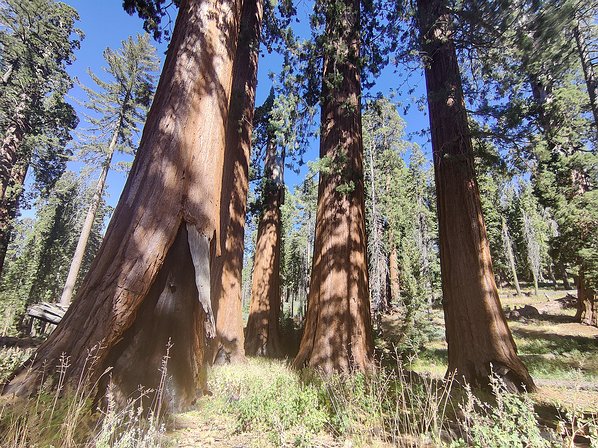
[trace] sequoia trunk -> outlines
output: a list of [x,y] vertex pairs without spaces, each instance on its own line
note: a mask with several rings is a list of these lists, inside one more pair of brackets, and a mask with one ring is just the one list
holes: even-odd
[[368,289],[368,275],[366,259],[366,249],[363,165],[363,146],[361,128],[361,91],[359,66],[359,0],[344,0],[340,8],[334,1],[326,4],[326,37],[349,51],[340,57],[336,45],[325,54],[322,92],[320,157],[330,162],[330,169],[320,173],[312,270],[305,327],[298,354],[293,362],[296,367],[309,366],[327,373],[335,371],[368,370],[372,367],[373,346]]
[[280,270],[281,228],[281,214],[280,207],[283,196],[283,176],[284,158],[277,155],[277,149],[274,136],[269,136],[264,172],[263,203],[263,209],[258,228],[252,279],[252,289],[249,315],[246,333],[245,350],[247,354],[273,357],[281,355],[279,323],[281,303]]
[[451,31],[452,21],[447,2],[443,0],[417,0],[418,16],[421,38],[425,55],[425,70],[436,186],[444,312],[448,347],[448,374],[455,372],[458,378],[476,386],[488,386],[488,376],[493,373],[501,376],[510,390],[535,390],[534,382],[516,352],[516,347],[501,307],[493,273],[489,247],[474,170],[472,143],[467,120],[457,59]]
[[257,77],[260,36],[263,8],[263,0],[245,0],[243,6],[239,43],[234,64],[230,109],[226,133],[225,172],[230,174],[228,178],[224,178],[221,197],[221,255],[215,258],[212,268],[212,300],[216,321],[216,337],[212,346],[212,359],[216,356],[235,362],[244,360],[244,340],[242,310],[242,276],[244,245],[244,233],[248,188],[248,174]]
[[166,353],[165,340],[172,343],[167,375],[175,382],[167,390],[171,396],[165,401],[175,407],[188,405],[201,385],[200,369],[205,360],[202,333],[213,337],[214,327],[210,298],[210,253],[219,247],[219,217],[225,134],[241,6],[239,0],[183,0],[162,74],[132,169],[100,249],[72,305],[59,325],[28,362],[14,373],[3,393],[30,394],[39,386],[40,379],[53,375],[63,353],[69,358],[65,381],[73,383],[93,364],[90,381],[98,379],[106,369],[113,367],[112,382],[123,397],[138,382],[152,386],[160,374],[155,365]]

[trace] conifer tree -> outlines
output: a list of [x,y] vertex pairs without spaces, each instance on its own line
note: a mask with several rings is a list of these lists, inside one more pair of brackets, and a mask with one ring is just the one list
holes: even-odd
[[[124,401],[138,390],[139,385],[166,393],[162,403],[169,408],[185,407],[194,401],[206,386],[207,341],[215,335],[210,293],[210,268],[214,253],[209,248],[219,246],[220,230],[220,194],[224,177],[231,173],[223,173],[226,126],[242,2],[235,0],[182,0],[163,70],[130,174],[99,251],[71,306],[60,323],[27,363],[15,371],[4,389],[5,394],[29,395],[40,386],[39,379],[51,377],[53,368],[65,354],[70,357],[70,366],[62,378],[65,384],[73,384],[83,377],[102,396],[108,381],[101,374],[111,365],[111,384],[115,399]],[[169,356],[165,388],[160,388],[160,366],[165,355]],[[96,369],[84,376],[91,351],[94,355]],[[131,364],[143,365],[145,369],[130,369]]]
[[227,123],[224,173],[231,173],[224,181],[221,193],[222,208],[220,214],[222,237],[220,255],[215,258],[211,272],[212,304],[215,314],[216,336],[212,345],[212,355],[235,362],[244,360],[244,338],[242,308],[242,276],[244,249],[244,237],[248,197],[249,167],[252,138],[260,43],[264,5],[262,0],[248,0],[243,3],[238,49],[235,56],[229,117]]
[[526,368],[517,355],[516,348],[501,307],[494,277],[486,230],[482,214],[478,187],[474,170],[473,149],[466,111],[456,50],[453,38],[453,20],[447,0],[417,0],[417,18],[423,52],[436,186],[444,310],[449,357],[449,372],[456,371],[457,376],[474,385],[487,386],[489,376],[493,373],[499,375],[511,390],[533,390],[535,386]]
[[75,128],[78,120],[73,108],[65,100],[65,95],[73,84],[65,68],[74,60],[74,53],[79,46],[82,35],[74,26],[79,15],[71,6],[52,0],[8,0],[0,4],[0,122],[1,143],[0,150],[0,272],[3,265],[6,251],[11,235],[12,221],[16,216],[25,178],[29,168],[33,165],[36,184],[41,193],[46,194],[65,169],[66,157],[70,152],[64,147],[71,138],[70,130]]
[[147,110],[150,106],[155,86],[155,72],[159,66],[155,53],[155,48],[150,44],[148,35],[138,35],[136,39],[129,37],[118,50],[106,49],[103,56],[108,66],[104,69],[111,79],[106,82],[89,70],[90,76],[100,90],[96,91],[87,87],[83,87],[89,98],[85,105],[92,114],[87,119],[92,127],[86,131],[90,134],[85,136],[82,151],[83,157],[99,159],[101,169],[94,196],[89,208],[73,258],[60,300],[61,305],[68,306],[71,300],[94,220],[103,195],[107,177],[115,152],[133,154],[136,148],[135,136],[139,131],[139,126],[144,123]]
[[311,366],[327,373],[357,369],[366,370],[372,366],[373,344],[369,304],[363,172],[363,145],[361,131],[361,118],[360,15],[360,0],[322,1],[316,6],[325,24],[325,37],[321,99],[321,122],[320,155],[327,168],[320,171],[315,238],[307,315],[299,352],[293,361],[296,367]]
[[[87,207],[93,196],[93,189],[84,183],[85,173],[79,177],[67,170],[56,183],[48,198],[40,198],[36,203],[36,214],[35,219],[26,218],[26,221],[32,221],[32,227],[26,232],[21,243],[17,241],[12,242],[7,253],[6,266],[2,281],[1,290],[4,298],[3,302],[4,308],[11,307],[17,315],[24,313],[25,306],[42,301],[52,302],[61,292],[68,270],[69,263],[84,221]],[[82,265],[82,271],[86,273],[101,242],[104,219],[110,209],[102,204],[96,217],[89,240],[90,244]]]

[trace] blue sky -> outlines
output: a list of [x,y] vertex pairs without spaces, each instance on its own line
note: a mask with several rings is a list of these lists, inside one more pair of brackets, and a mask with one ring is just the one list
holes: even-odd
[[[102,53],[106,47],[118,48],[127,37],[143,32],[141,20],[134,16],[130,16],[123,10],[121,0],[103,0],[99,1],[81,0],[62,0],[79,11],[80,19],[78,26],[86,35],[76,55],[76,60],[68,69],[69,73],[86,86],[94,86],[87,73],[88,68],[101,77],[104,64]],[[401,94],[401,90],[406,93],[411,86],[416,88],[414,95],[421,96],[424,91],[424,84],[421,72],[413,74],[405,84],[403,68],[390,66],[385,69],[370,92],[389,94],[392,89],[398,94],[397,99],[403,104],[412,103],[416,98]],[[271,84],[269,73],[278,71],[281,59],[278,55],[265,53],[260,56],[256,105],[261,104],[268,95]],[[413,104],[406,116],[401,112],[407,123],[408,138],[423,146],[425,152],[429,154],[427,140],[414,134],[428,127],[427,116]],[[111,169],[107,183],[107,201],[112,207],[116,205],[126,179],[125,174]],[[300,14],[305,15],[296,26],[302,35],[307,35],[309,23],[307,19],[311,2],[300,2],[299,7]],[[76,100],[84,101],[84,94],[80,88],[76,87],[70,92],[72,102],[79,112],[83,112],[82,107],[76,104]],[[303,168],[300,175],[287,171],[286,182],[290,187],[299,182],[307,168]],[[318,141],[313,141],[305,156],[305,160],[314,160],[318,154]],[[167,44],[154,42],[159,57],[164,60]],[[69,162],[69,169],[80,172],[82,163]],[[84,129],[85,125],[82,118],[80,130]],[[123,156],[119,156],[118,160],[128,160]]]

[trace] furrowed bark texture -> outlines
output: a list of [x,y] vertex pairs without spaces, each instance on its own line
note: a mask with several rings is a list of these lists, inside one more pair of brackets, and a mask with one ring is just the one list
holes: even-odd
[[587,325],[598,326],[598,301],[596,297],[596,291],[587,285],[583,269],[580,269],[577,288],[578,298],[577,305],[578,309],[575,318],[579,322]]
[[372,339],[366,256],[363,169],[363,151],[360,102],[360,73],[357,64],[359,52],[359,0],[346,0],[342,13],[329,6],[327,21],[327,34],[334,37],[339,33],[348,51],[345,55],[325,54],[321,114],[322,120],[321,131],[320,156],[331,160],[331,170],[320,174],[312,272],[306,322],[299,352],[294,361],[294,367],[311,366],[329,374],[334,371],[369,370],[372,365],[373,343]]
[[266,179],[264,188],[263,209],[258,228],[252,279],[252,287],[250,309],[246,331],[245,350],[247,354],[274,357],[281,355],[279,323],[281,303],[280,270],[281,230],[281,215],[280,206],[282,202],[283,186],[283,173],[284,161],[282,157],[278,157],[276,143],[272,135],[268,143],[264,173]]
[[510,390],[534,390],[535,386],[526,368],[517,355],[515,344],[501,308],[493,273],[488,241],[480,204],[479,192],[474,172],[472,143],[468,127],[456,53],[451,34],[451,18],[446,2],[442,0],[418,0],[418,18],[422,42],[426,57],[425,70],[436,185],[444,311],[448,346],[448,375],[455,371],[459,380],[463,379],[472,385],[484,387],[488,385],[488,376],[493,372],[501,376]]
[[211,356],[235,362],[245,360],[242,308],[242,276],[244,245],[244,231],[247,205],[249,160],[250,156],[252,127],[254,111],[263,6],[263,0],[245,0],[243,6],[239,41],[234,66],[229,118],[227,123],[224,173],[221,200],[221,255],[214,259],[211,272],[212,284],[212,303],[216,320],[216,336],[211,347]]
[[[191,399],[187,392],[201,386],[193,368],[204,356],[197,347],[197,332],[206,330],[207,336],[213,336],[213,317],[211,313],[209,264],[211,246],[218,248],[219,207],[225,133],[240,14],[240,1],[183,0],[162,74],[146,123],[137,156],[99,252],[74,301],[59,326],[23,367],[16,371],[3,393],[30,394],[38,387],[40,378],[52,374],[63,352],[70,358],[66,380],[73,383],[85,369],[89,350],[94,350],[95,368],[89,378],[96,380],[107,367],[115,366],[114,383],[126,393],[128,384],[134,383],[137,369],[159,376],[143,363],[118,370],[121,363],[118,353],[128,353],[127,348],[117,345],[120,341],[136,341],[126,333],[136,324],[143,325],[144,306],[151,307],[156,322],[172,320],[161,318],[176,308],[181,294],[200,303],[204,313],[198,313],[187,297],[180,311],[172,312],[177,324],[164,323],[165,333],[175,326],[190,328],[185,347],[172,348],[182,359],[171,359],[168,374],[176,378],[186,378],[194,384],[177,385],[171,392],[175,406],[185,406]],[[195,271],[195,290],[178,274]],[[161,307],[161,298],[152,306],[143,304],[158,295],[170,295],[164,299],[170,305]],[[175,282],[165,282],[164,287],[156,286],[163,277],[177,273]],[[191,258],[185,253],[184,244],[173,244],[177,236],[186,239]],[[166,263],[167,255],[175,258],[171,263]],[[172,333],[174,343],[182,338]],[[163,343],[164,337],[158,337],[155,344]]]

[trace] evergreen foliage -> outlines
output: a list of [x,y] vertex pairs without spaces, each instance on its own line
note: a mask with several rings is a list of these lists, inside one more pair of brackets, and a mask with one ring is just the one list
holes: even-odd
[[[72,86],[72,81],[65,69],[74,61],[74,53],[79,48],[83,33],[74,26],[79,16],[71,6],[52,0],[8,0],[0,4],[0,71],[2,78],[0,85],[0,131],[3,137],[3,146],[11,135],[22,135],[17,144],[16,162],[25,166],[31,163],[35,176],[37,190],[47,194],[64,170],[69,150],[64,147],[71,138],[70,131],[77,126],[78,120],[72,106],[66,102],[65,95]],[[18,196],[23,185],[13,185],[13,194]]]
[[[68,170],[56,184],[48,198],[38,200],[36,207],[37,212],[35,219],[25,218],[18,221],[16,225],[16,235],[8,250],[5,270],[0,287],[0,291],[2,311],[9,311],[19,316],[28,305],[42,301],[55,302],[60,295],[68,272],[68,268],[88,207],[93,195],[93,187],[85,183],[86,175],[78,176]],[[110,208],[102,203],[96,216],[89,241],[88,250],[84,259],[82,269],[84,273],[88,270],[101,242],[105,219],[110,212]]]
[[[103,55],[107,65],[103,69],[108,76],[108,80],[104,80],[89,69],[88,73],[96,85],[94,88],[82,86],[88,97],[84,105],[89,112],[85,117],[90,126],[86,130],[80,141],[81,158],[94,165],[103,165],[110,151],[134,154],[137,145],[136,140],[152,100],[156,82],[156,73],[159,64],[155,49],[150,42],[147,34],[140,34],[135,38],[129,37],[118,50],[107,48]],[[110,148],[111,141],[116,136],[117,147]]]

